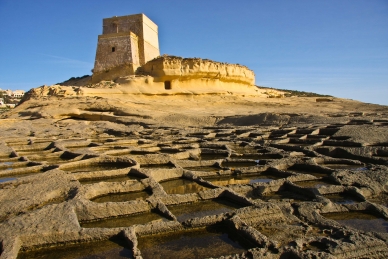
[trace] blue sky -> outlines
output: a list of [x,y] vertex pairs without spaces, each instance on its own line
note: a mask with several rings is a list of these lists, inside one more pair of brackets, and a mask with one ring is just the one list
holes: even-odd
[[255,72],[257,85],[270,87],[314,92],[373,103],[388,105],[388,0],[205,0],[188,1],[172,0],[149,0],[145,1],[119,0],[104,1],[100,0],[0,0],[0,89],[22,89],[27,90],[44,84],[49,85],[64,81],[74,76],[88,75],[93,67],[98,35],[102,33],[102,18],[140,13],[144,13],[159,26],[160,53],[187,57],[209,58],[215,61],[244,64]]

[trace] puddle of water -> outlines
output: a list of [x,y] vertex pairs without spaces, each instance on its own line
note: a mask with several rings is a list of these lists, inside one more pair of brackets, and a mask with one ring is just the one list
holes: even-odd
[[49,154],[47,153],[52,153],[52,151],[50,150],[38,149],[36,150],[21,151],[17,151],[17,153],[20,157],[21,156],[38,155],[44,153]]
[[4,162],[0,162],[0,166],[3,167],[8,167],[12,165],[13,164],[15,163],[13,162],[6,161]]
[[323,196],[329,199],[333,202],[339,204],[352,204],[362,201],[355,197],[346,193],[337,193],[333,194],[328,194]]
[[324,252],[329,252],[328,248],[331,246],[329,244],[317,241],[313,241],[307,244],[304,244],[303,251],[307,251]]
[[160,215],[154,212],[145,212],[147,213],[143,213],[132,215],[123,216],[112,218],[103,219],[95,221],[87,222],[82,222],[80,223],[81,227],[86,228],[112,228],[125,227],[129,227],[136,224],[145,224],[155,220],[161,220],[165,221],[168,220],[164,218]]
[[186,167],[183,169],[194,171],[211,172],[217,172],[221,169],[219,168],[218,168],[210,166],[200,166],[196,167]]
[[205,229],[197,230],[166,234],[167,235],[159,235],[140,237],[138,246],[144,259],[180,258],[191,259],[199,259],[213,257],[217,258],[224,255],[240,254],[255,246],[245,241],[234,234],[228,233],[227,228],[225,227],[208,227]]
[[149,169],[170,169],[177,168],[172,164],[142,164],[141,163],[140,168]]
[[265,201],[274,200],[291,200],[299,202],[300,201],[307,201],[311,200],[307,197],[305,196],[303,196],[294,192],[286,191],[280,191],[276,192],[272,192],[263,196],[255,197],[258,198],[259,198]]
[[320,164],[323,166],[333,169],[340,169],[357,170],[364,170],[362,169],[366,168],[361,165],[357,165],[341,164]]
[[228,155],[226,154],[213,154],[215,153],[203,154],[204,153],[200,154],[200,160],[215,160],[224,159],[228,157]]
[[277,159],[282,158],[282,156],[277,154],[256,154],[252,153],[248,154],[245,153],[241,155],[233,154],[232,153],[231,158],[244,159],[249,159],[256,160],[267,159],[265,160],[272,159]]
[[253,153],[246,153],[242,154],[233,154],[232,153],[231,158],[240,159],[248,159],[257,160],[261,158],[260,155]]
[[306,146],[310,146],[314,144],[315,143],[308,143],[304,142],[296,143],[292,142],[289,142],[285,143],[281,143],[288,146],[299,146],[303,147]]
[[112,170],[120,169],[125,168],[133,166],[129,164],[115,163],[100,163],[102,164],[86,165],[81,167],[67,168],[62,170],[67,171],[71,171],[72,173],[87,172],[97,171]]
[[15,180],[18,178],[10,177],[6,177],[4,178],[0,178],[0,183],[2,182],[13,181],[11,180]]
[[167,194],[179,194],[196,193],[205,190],[209,189],[193,181],[186,179],[175,179],[173,180],[165,181],[160,183],[163,188]]
[[374,203],[382,205],[386,207],[388,207],[388,194],[383,193],[379,195],[379,196],[368,199],[370,201]]
[[93,202],[101,203],[110,202],[123,202],[135,200],[143,200],[147,199],[150,195],[151,194],[146,191],[135,191],[137,192],[119,193],[114,193],[101,196],[92,199]]
[[199,217],[203,217],[207,216],[220,214],[232,211],[239,208],[244,207],[234,202],[224,199],[213,199],[215,200],[210,200],[197,202],[189,204],[177,205],[168,206],[169,211],[176,216],[179,222],[182,222],[192,218]]
[[371,231],[388,233],[388,221],[382,218],[377,217],[367,212],[356,211],[358,212],[349,212],[333,213],[321,214],[325,217],[336,221],[344,225],[360,230],[369,232]]
[[3,177],[0,178],[0,182],[5,182],[14,180],[24,177],[40,173],[38,172],[33,172],[35,173],[31,173],[21,174],[15,175]]
[[275,175],[265,174],[259,174],[255,175],[235,175],[216,177],[208,178],[204,178],[204,180],[206,180],[214,184],[214,185],[223,186],[229,185],[244,184],[249,184],[262,182],[265,183],[272,181],[272,180],[281,179],[281,177],[273,176]]
[[126,149],[126,147],[116,147],[114,146],[110,147],[104,147],[106,146],[102,147],[90,148],[91,151],[98,153],[102,153],[113,150],[119,150]]
[[312,181],[307,181],[295,182],[295,184],[301,186],[301,187],[312,188],[319,188],[323,186],[329,186],[335,184],[324,180],[310,180]]
[[70,160],[75,158],[77,156],[71,157],[66,157],[68,158],[60,157],[46,157],[42,156],[33,158],[35,157],[30,158],[31,161],[35,161],[40,162],[45,161],[49,164],[60,164],[68,162]]
[[126,175],[124,176],[113,177],[107,178],[103,178],[87,179],[83,180],[81,179],[78,181],[82,184],[92,184],[102,182],[120,182],[130,180],[138,180],[142,178],[131,175]]
[[326,173],[320,172],[313,169],[308,169],[295,167],[291,167],[287,169],[288,172],[292,172],[302,174],[309,174],[319,178],[323,177],[327,177],[329,175]]
[[153,151],[141,150],[133,150],[129,152],[130,154],[137,155],[144,155],[151,154],[155,154],[157,153]]
[[17,259],[28,259],[33,258],[46,259],[50,259],[54,258],[59,259],[72,259],[76,258],[81,259],[87,259],[108,258],[112,259],[127,258],[133,258],[133,255],[131,249],[124,240],[114,240],[110,241],[109,240],[105,241],[93,242],[88,243],[84,243],[73,245],[60,246],[40,249],[35,251],[21,252],[18,255]]
[[168,154],[175,154],[179,152],[179,150],[177,149],[162,149],[158,151],[159,153]]
[[7,170],[11,170],[19,168],[23,168],[27,167],[34,166],[32,163],[20,162],[3,162],[5,163],[0,163],[0,171]]
[[117,153],[115,152],[111,153],[110,151],[109,156],[127,156],[131,154],[129,150],[127,151],[117,151]]

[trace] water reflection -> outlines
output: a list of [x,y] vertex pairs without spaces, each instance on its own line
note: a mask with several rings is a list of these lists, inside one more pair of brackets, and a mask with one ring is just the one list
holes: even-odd
[[238,238],[236,235],[232,235],[227,232],[225,227],[221,229],[221,228],[209,227],[203,230],[188,231],[168,234],[169,235],[159,235],[143,237],[139,238],[139,248],[144,259],[180,258],[191,259],[199,259],[213,257],[217,258],[224,255],[235,254],[240,254],[244,252],[248,249],[254,247],[254,245],[244,242],[242,238]]
[[383,193],[382,192],[379,196],[368,199],[370,201],[374,203],[382,205],[386,207],[388,207],[388,194]]
[[168,206],[168,208],[171,212],[173,214],[177,217],[178,221],[182,222],[192,218],[198,217],[202,217],[207,216],[220,214],[232,211],[243,206],[233,202],[223,199],[213,199],[215,200],[210,200],[197,202],[190,204]]
[[11,181],[24,177],[33,175],[41,173],[39,172],[35,172],[33,173],[19,174],[15,175],[11,175],[4,177],[0,177],[0,182],[4,182]]
[[101,171],[108,170],[114,170],[131,167],[132,165],[133,164],[117,163],[101,163],[99,164],[87,165],[71,168],[66,168],[61,170],[67,171],[71,171],[72,173],[87,172]]
[[166,193],[171,194],[180,194],[195,193],[208,189],[208,188],[201,185],[193,181],[185,179],[176,179],[172,180],[166,181],[160,183]]
[[149,169],[171,169],[176,168],[173,164],[169,164],[169,163],[167,164],[142,164],[141,163],[140,168]]
[[309,180],[311,181],[307,181],[295,182],[295,184],[301,186],[301,187],[312,188],[319,188],[323,186],[329,186],[334,184],[328,181],[322,180]]
[[0,163],[0,171],[6,170],[5,171],[21,168],[23,168],[30,167],[35,165],[34,163],[24,162],[4,162]]
[[359,230],[370,232],[371,231],[388,233],[388,221],[380,217],[377,217],[372,214],[367,212],[357,211],[358,212],[336,213],[331,213],[323,214],[322,216],[336,221],[341,224],[358,229]]
[[150,196],[150,193],[146,191],[135,191],[137,192],[118,193],[114,193],[105,195],[92,199],[93,202],[101,203],[110,202],[123,202],[137,200],[144,200]]
[[104,178],[83,179],[81,179],[78,181],[82,184],[92,184],[102,182],[119,182],[131,180],[138,180],[142,178],[136,176],[130,175],[125,175],[123,176],[115,176]]
[[203,179],[209,181],[215,185],[222,186],[230,185],[243,184],[250,184],[262,182],[265,183],[272,181],[276,179],[281,179],[281,177],[273,176],[275,175],[263,174],[259,174],[255,175],[235,175],[216,177],[209,178],[205,178]]
[[139,214],[123,216],[112,218],[103,219],[95,221],[89,222],[82,222],[80,223],[81,227],[86,228],[108,228],[129,227],[138,224],[145,224],[155,220],[167,220],[158,214],[153,212],[148,212],[144,213],[139,213]]
[[274,200],[285,200],[302,201],[306,201],[310,200],[309,198],[304,195],[301,195],[297,193],[288,191],[280,191],[276,192],[272,192],[262,196],[257,197],[265,201]]
[[11,180],[15,180],[18,178],[10,177],[3,177],[5,178],[0,178],[0,183],[2,182],[13,181]]
[[315,169],[316,170],[312,169],[300,168],[296,167],[292,167],[286,170],[289,172],[292,172],[302,174],[309,174],[319,178],[323,177],[327,177],[328,175],[328,173],[320,172]]
[[361,200],[353,196],[346,193],[337,193],[333,194],[328,194],[323,196],[329,199],[333,202],[339,204],[353,204],[361,201]]
[[110,241],[104,241],[85,243],[73,245],[60,246],[56,247],[45,248],[34,251],[20,252],[17,259],[28,259],[33,258],[46,259],[50,259],[54,258],[59,259],[89,259],[106,258],[113,259],[130,258],[134,258],[130,247],[122,240],[115,240]]
[[[222,165],[223,167],[232,168],[241,168],[246,167],[259,166],[259,163],[260,163],[261,166],[263,163],[252,161],[253,162],[239,162],[230,161],[226,162],[223,162]],[[264,163],[264,160],[263,161]]]
[[361,170],[366,169],[363,165],[355,164],[323,164],[321,165],[332,169],[340,169],[357,170]]
[[211,172],[217,172],[221,169],[220,168],[209,166],[199,166],[197,167],[186,167],[183,169],[194,171]]
[[208,153],[206,154],[200,154],[200,160],[215,160],[224,159],[228,157],[228,154],[222,154],[212,153]]

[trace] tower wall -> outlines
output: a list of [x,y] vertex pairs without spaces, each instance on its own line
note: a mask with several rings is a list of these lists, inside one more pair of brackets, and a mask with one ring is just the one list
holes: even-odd
[[141,40],[139,45],[140,59],[140,64],[143,65],[154,58],[158,57],[160,54],[159,48],[158,33],[158,28],[156,24],[152,22],[149,18],[144,15],[142,15],[142,29],[139,35],[139,37],[143,40]]
[[98,44],[97,48],[95,64],[94,68],[94,72],[102,72],[121,65],[126,65],[130,64],[139,65],[138,41],[138,37],[132,33],[119,33],[112,37],[109,35],[100,35],[98,39]]
[[103,20],[103,34],[99,35],[92,81],[97,82],[103,80],[111,80],[120,76],[131,75],[135,74],[136,69],[150,60],[160,55],[158,37],[158,26],[143,14],[136,14],[127,16],[107,18]]

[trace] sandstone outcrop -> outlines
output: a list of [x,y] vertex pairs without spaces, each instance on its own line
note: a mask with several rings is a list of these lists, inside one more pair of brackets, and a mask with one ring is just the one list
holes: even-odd
[[126,98],[125,95],[200,95],[231,95],[265,97],[284,97],[284,92],[273,89],[260,89],[254,85],[255,79],[253,71],[242,65],[222,63],[204,59],[196,58],[184,58],[164,55],[151,60],[137,70],[136,74],[124,76],[120,75],[109,81],[98,81],[92,85],[90,77],[86,76],[78,78],[72,78],[58,85],[44,86],[38,88],[32,89],[25,95],[24,100],[41,96],[56,96],[60,97],[69,96],[92,96]]
[[172,56],[161,56],[150,61],[140,68],[140,72],[154,77],[156,81],[168,81],[177,80],[182,81],[194,79],[215,80],[219,80],[225,82],[230,82],[239,83],[247,85],[254,85],[255,76],[253,71],[242,65],[217,62],[205,59],[195,58],[184,58]]

